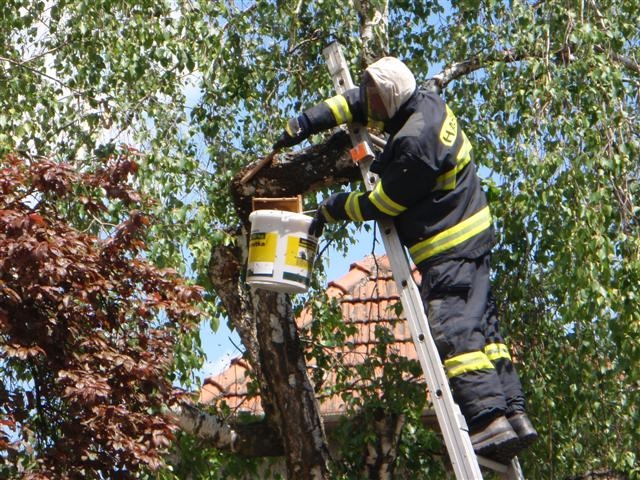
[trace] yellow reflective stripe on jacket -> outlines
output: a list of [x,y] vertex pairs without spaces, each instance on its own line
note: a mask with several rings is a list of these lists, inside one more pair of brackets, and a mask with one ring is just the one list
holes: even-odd
[[439,136],[441,142],[446,146],[451,147],[454,143],[457,137],[458,128],[457,119],[452,111],[448,105],[446,107],[446,116],[443,123]]
[[455,356],[444,361],[444,365],[447,371],[448,378],[455,377],[469,372],[488,369],[494,369],[493,365],[485,353],[479,351],[475,351]]
[[387,194],[384,192],[381,181],[379,181],[369,195],[369,199],[377,209],[386,214],[392,216],[396,216],[405,211],[407,207],[401,205],[389,198]]
[[484,352],[491,361],[494,361],[503,358],[510,360],[511,358],[508,348],[505,344],[499,343],[492,343],[485,346],[483,350]]
[[364,194],[361,192],[351,192],[347,198],[345,205],[345,211],[349,218],[355,221],[364,221],[361,211],[359,201],[360,197]]
[[469,163],[471,159],[471,154],[472,146],[466,135],[462,131],[463,138],[463,142],[456,158],[456,166],[443,174],[437,177],[435,186],[433,187],[433,191],[440,190],[453,190],[456,185],[456,178],[459,172],[463,170]]
[[472,147],[471,143],[465,133],[462,130],[463,143],[457,156],[456,159],[458,166],[458,171],[462,170],[471,160],[471,153]]
[[325,101],[332,113],[338,125],[345,123],[351,123],[353,119],[352,114],[349,108],[347,101],[345,97],[341,95],[337,95],[333,97],[326,100]]
[[294,132],[291,129],[289,122],[288,121],[285,125],[285,130],[290,137],[294,137],[296,136]]
[[441,190],[454,190],[456,183],[456,178],[458,170],[458,165],[444,174],[437,177],[435,186],[433,187],[432,191]]
[[462,243],[487,229],[491,227],[491,216],[488,205],[478,212],[454,226],[443,231],[410,247],[409,251],[415,264],[418,264],[429,258],[452,248]]
[[325,220],[329,223],[335,223],[336,221],[330,214],[327,208],[323,205],[321,208],[322,215],[324,216]]

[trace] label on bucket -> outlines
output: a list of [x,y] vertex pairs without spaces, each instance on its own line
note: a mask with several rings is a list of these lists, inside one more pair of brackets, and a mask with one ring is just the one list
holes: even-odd
[[250,234],[249,263],[250,267],[248,271],[248,276],[273,277],[274,273],[274,265],[278,241],[278,237],[277,233],[273,232],[268,233],[264,232],[259,232]]
[[278,241],[278,237],[277,233],[271,233],[259,232],[250,234],[249,262],[274,262],[276,254],[276,250]]
[[317,243],[315,241],[308,239],[291,236],[288,238],[285,263],[287,265],[302,269],[309,271],[311,268]]

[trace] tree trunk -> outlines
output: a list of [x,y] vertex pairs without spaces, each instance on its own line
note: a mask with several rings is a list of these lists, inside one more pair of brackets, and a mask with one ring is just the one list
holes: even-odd
[[360,178],[359,169],[351,161],[348,151],[350,144],[348,134],[339,130],[325,142],[291,155],[281,155],[278,162],[262,169],[247,183],[239,182],[251,166],[237,174],[231,186],[235,207],[242,224],[234,234],[237,240],[236,246],[217,246],[213,248],[209,269],[209,276],[225,308],[231,322],[236,328],[247,351],[247,356],[257,374],[267,426],[278,433],[286,460],[288,478],[298,480],[317,480],[329,478],[328,459],[328,448],[313,387],[308,377],[303,351],[300,343],[290,300],[287,295],[249,289],[243,279],[246,257],[252,197],[277,197],[303,195],[326,186],[346,183]]
[[291,303],[287,295],[268,292],[257,292],[254,298],[258,340],[260,348],[260,361],[266,384],[261,386],[261,394],[267,392],[275,407],[276,422],[280,429],[286,455],[287,474],[289,479],[328,479],[328,449],[314,389],[308,377],[305,359],[291,308]]
[[374,429],[376,433],[376,442],[368,444],[365,459],[365,471],[362,477],[372,480],[391,480],[393,476],[395,461],[397,457],[397,448],[405,421],[405,416],[401,414],[386,412],[379,408],[374,415]]

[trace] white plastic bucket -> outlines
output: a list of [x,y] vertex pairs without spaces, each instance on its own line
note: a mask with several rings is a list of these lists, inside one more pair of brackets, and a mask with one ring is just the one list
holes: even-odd
[[317,245],[317,239],[308,233],[312,217],[297,213],[277,210],[256,210],[251,213],[249,217],[251,225],[247,271],[247,283],[257,288],[284,293],[302,293],[308,289]]

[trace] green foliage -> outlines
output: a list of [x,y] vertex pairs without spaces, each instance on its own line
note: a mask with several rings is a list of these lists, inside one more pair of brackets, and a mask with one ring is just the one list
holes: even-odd
[[244,458],[238,455],[230,455],[214,448],[209,447],[189,434],[179,433],[173,446],[175,462],[152,476],[142,477],[157,480],[181,480],[185,478],[196,478],[200,480],[240,480],[248,478],[258,478],[266,480],[282,480],[282,475],[275,473],[271,473],[270,463],[274,463],[278,460],[268,460],[257,458]]
[[371,321],[370,327],[375,329],[376,343],[369,346],[370,351],[363,352],[362,333],[354,322],[345,321],[339,304],[321,292],[311,296],[309,304],[313,320],[304,331],[309,363],[313,365],[312,379],[321,398],[339,399],[345,406],[345,416],[339,420],[338,425],[332,432],[330,437],[340,452],[334,460],[333,479],[348,479],[357,478],[364,467],[364,445],[376,442],[375,420],[382,415],[403,416],[406,423],[399,448],[397,464],[398,479],[408,475],[414,476],[419,471],[424,479],[434,475],[442,474],[444,466],[441,462],[443,447],[441,440],[436,433],[425,428],[422,419],[423,412],[427,406],[424,383],[416,381],[422,374],[418,361],[409,360],[398,354],[392,332],[390,328],[400,312],[393,308],[383,314],[383,318],[391,318],[390,323]]
[[640,254],[638,239],[638,123],[633,104],[637,95],[638,73],[612,61],[615,55],[629,55],[638,44],[637,33],[630,32],[624,15],[637,13],[637,8],[617,3],[604,15],[591,6],[581,10],[546,3],[534,9],[520,6],[498,28],[518,33],[492,49],[509,47],[525,57],[520,63],[491,63],[482,73],[482,81],[470,86],[468,80],[452,90],[458,109],[474,139],[479,163],[491,169],[495,185],[492,205],[499,224],[500,242],[496,252],[496,281],[502,303],[504,324],[516,347],[531,410],[544,439],[526,459],[526,473],[536,478],[557,478],[605,467],[629,473],[638,467],[634,446],[640,424],[637,409],[631,407],[638,399],[638,351],[627,341],[637,334],[639,314],[633,286],[638,280]]
[[[430,62],[454,63],[476,55],[486,67],[450,85],[445,96],[459,116],[475,147],[476,160],[491,177],[487,182],[500,237],[495,257],[495,277],[505,328],[514,344],[533,417],[542,433],[542,441],[524,457],[526,474],[535,478],[560,478],[599,468],[611,468],[631,475],[639,469],[634,447],[640,427],[638,400],[638,311],[635,289],[638,280],[640,253],[638,213],[639,176],[637,166],[639,150],[637,103],[639,80],[637,64],[622,62],[637,55],[638,32],[627,20],[638,13],[638,7],[622,2],[596,7],[591,4],[522,4],[458,2],[456,7],[431,18],[402,11],[402,3],[392,12],[391,43],[395,53],[403,57],[426,78]],[[437,12],[437,4],[420,2],[420,11]]]

